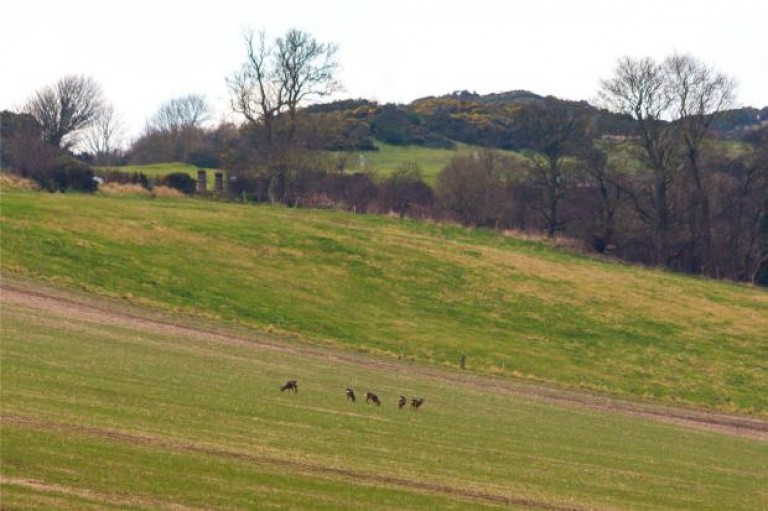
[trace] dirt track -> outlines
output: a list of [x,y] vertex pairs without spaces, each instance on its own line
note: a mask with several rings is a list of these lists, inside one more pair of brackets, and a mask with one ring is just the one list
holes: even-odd
[[191,323],[186,324],[174,318],[106,299],[98,299],[91,296],[64,292],[56,289],[4,279],[0,285],[0,304],[16,304],[38,309],[75,321],[122,326],[138,330],[158,333],[186,335],[217,342],[257,345],[261,348],[278,350],[344,361],[361,365],[381,367],[394,372],[418,373],[468,386],[492,387],[498,391],[537,398],[562,404],[643,417],[676,424],[685,427],[768,441],[768,421],[752,417],[738,416],[686,408],[676,408],[653,404],[618,400],[591,393],[522,383],[507,379],[490,377],[375,358],[368,356],[309,346],[292,346],[252,333],[243,334],[210,326]]

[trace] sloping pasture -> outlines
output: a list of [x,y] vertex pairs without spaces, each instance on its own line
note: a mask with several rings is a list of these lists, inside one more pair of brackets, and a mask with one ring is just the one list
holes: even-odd
[[[617,412],[538,398],[518,391],[498,379],[442,369],[426,370],[418,364],[287,343],[283,339],[167,315],[82,293],[62,292],[6,277],[2,296],[2,445],[2,504],[7,509],[474,509],[505,507],[520,509],[762,509],[768,501],[768,444],[757,439],[697,430]],[[345,387],[376,391],[383,401],[380,407],[345,400]],[[416,412],[395,406],[400,394],[425,396],[425,405]],[[278,386],[293,377],[300,382],[296,396],[279,392]]]
[[768,294],[764,290],[638,268],[567,253],[542,242],[526,241],[487,231],[361,215],[179,199],[151,199],[26,193],[3,194],[0,266],[10,275],[28,276],[193,318],[207,318],[271,333],[285,340],[376,354],[426,365],[456,367],[465,354],[467,370],[608,393],[613,395],[766,416],[768,409]]

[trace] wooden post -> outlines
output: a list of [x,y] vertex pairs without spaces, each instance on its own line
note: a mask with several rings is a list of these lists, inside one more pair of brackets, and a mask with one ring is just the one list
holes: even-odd
[[219,171],[216,171],[215,174],[215,190],[214,188],[215,193],[224,193],[224,176],[223,172]]
[[461,369],[465,369],[466,359],[466,357],[463,353],[460,360],[460,367]]
[[204,194],[207,192],[207,172],[203,169],[198,169],[197,180],[197,193]]

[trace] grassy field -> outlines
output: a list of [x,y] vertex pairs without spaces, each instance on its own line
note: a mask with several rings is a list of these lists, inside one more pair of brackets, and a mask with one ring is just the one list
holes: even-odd
[[[396,146],[379,142],[375,142],[380,151],[372,152],[350,153],[348,163],[350,171],[372,170],[379,175],[386,176],[407,164],[415,163],[421,169],[425,182],[434,186],[438,174],[455,156],[470,154],[484,149],[478,146],[458,144],[455,149],[437,149],[418,146]],[[596,146],[609,154],[609,163],[623,172],[633,173],[643,169],[643,164],[638,158],[638,150],[641,155],[643,150],[635,146],[636,142],[617,142],[597,141]],[[717,146],[733,156],[743,153],[746,149],[744,143],[733,141],[716,141]],[[524,155],[516,151],[495,150],[507,157],[522,163],[531,164]]]
[[[386,176],[408,164],[416,164],[420,168],[424,181],[434,186],[438,174],[455,156],[470,154],[484,149],[464,144],[457,144],[456,149],[438,149],[419,146],[397,146],[380,142],[376,142],[379,151],[371,152],[349,153],[348,166],[349,171],[372,171],[381,176]],[[517,159],[522,159],[525,157],[514,151],[498,151],[507,156]]]
[[[152,179],[156,179],[172,173],[185,173],[196,180],[197,178],[198,167],[191,164],[176,162],[169,162],[167,163],[159,163],[143,165],[129,165],[116,167],[113,169],[128,173],[142,173]],[[207,183],[209,191],[213,189],[215,179],[214,175],[217,169],[206,168],[207,174]],[[114,170],[108,168],[97,168],[97,170]]]
[[[158,327],[158,316],[112,301],[56,291],[57,302],[35,293],[28,304],[2,293],[2,476],[2,509],[382,509],[479,509],[503,507],[519,509],[636,509],[757,510],[768,505],[768,443],[693,430],[636,417],[527,398],[494,385],[494,380],[440,369],[424,373],[417,364],[287,344],[280,337],[232,337],[219,327],[218,333]],[[345,401],[344,387],[378,391],[382,407]],[[425,404],[420,411],[398,410],[394,402],[400,394],[425,396]],[[289,378],[299,379],[298,395],[279,393],[278,385]]]
[[[459,143],[455,149],[436,149],[418,146],[398,146],[377,142],[378,151],[347,153],[347,170],[351,172],[366,171],[384,177],[408,164],[416,164],[420,169],[424,179],[427,183],[434,184],[438,173],[457,155],[468,154],[483,149]],[[145,165],[134,165],[117,167],[118,170],[130,173],[139,172],[154,178],[163,176],[175,172],[184,172],[197,179],[197,166],[176,162]],[[218,169],[206,169],[208,173],[208,187],[213,188],[214,172]],[[524,158],[520,154],[510,151],[500,151],[504,154],[513,158]],[[333,153],[338,157],[341,153]]]
[[[336,158],[346,154],[348,172],[371,172],[381,177],[385,177],[407,165],[416,164],[419,168],[426,183],[434,186],[439,173],[455,156],[471,154],[484,149],[480,147],[457,143],[455,149],[441,149],[418,146],[398,146],[376,141],[377,151],[340,153],[333,153]],[[609,153],[609,162],[616,168],[628,173],[637,172],[643,168],[637,154],[643,151],[630,141],[617,142],[598,141],[596,145],[600,149]],[[159,177],[174,172],[184,172],[197,179],[197,166],[175,162],[145,165],[120,166],[116,169],[126,172],[140,172],[151,177]],[[718,141],[717,146],[733,156],[743,153],[746,149],[744,143],[733,141]],[[524,155],[515,151],[496,150],[502,154],[517,161],[529,163]],[[208,188],[212,190],[215,169],[208,169]]]
[[468,370],[603,392],[626,397],[692,405],[723,411],[768,415],[768,294],[764,290],[625,266],[564,253],[541,243],[522,241],[490,232],[370,216],[191,200],[116,198],[19,192],[2,195],[2,238],[0,266],[9,274],[25,275],[192,317],[207,318],[270,332],[281,338],[410,360],[427,365],[457,367],[461,355],[466,355]]

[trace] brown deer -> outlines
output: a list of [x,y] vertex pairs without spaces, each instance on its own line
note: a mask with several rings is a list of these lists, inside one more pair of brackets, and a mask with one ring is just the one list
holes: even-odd
[[280,388],[281,392],[287,390],[296,394],[298,389],[297,381],[295,380],[291,380],[287,382]]
[[346,390],[346,392],[347,400],[351,400],[354,403],[356,401],[356,397],[353,389],[348,387]]
[[368,403],[372,402],[378,406],[381,404],[379,399],[377,395],[372,392],[368,391],[370,392],[366,392],[366,403]]
[[414,397],[411,401],[411,409],[415,411],[416,410],[422,405],[425,399],[424,398],[420,398]]
[[407,402],[407,398],[406,397],[401,395],[399,400],[398,402],[398,406],[401,410],[404,407]]

